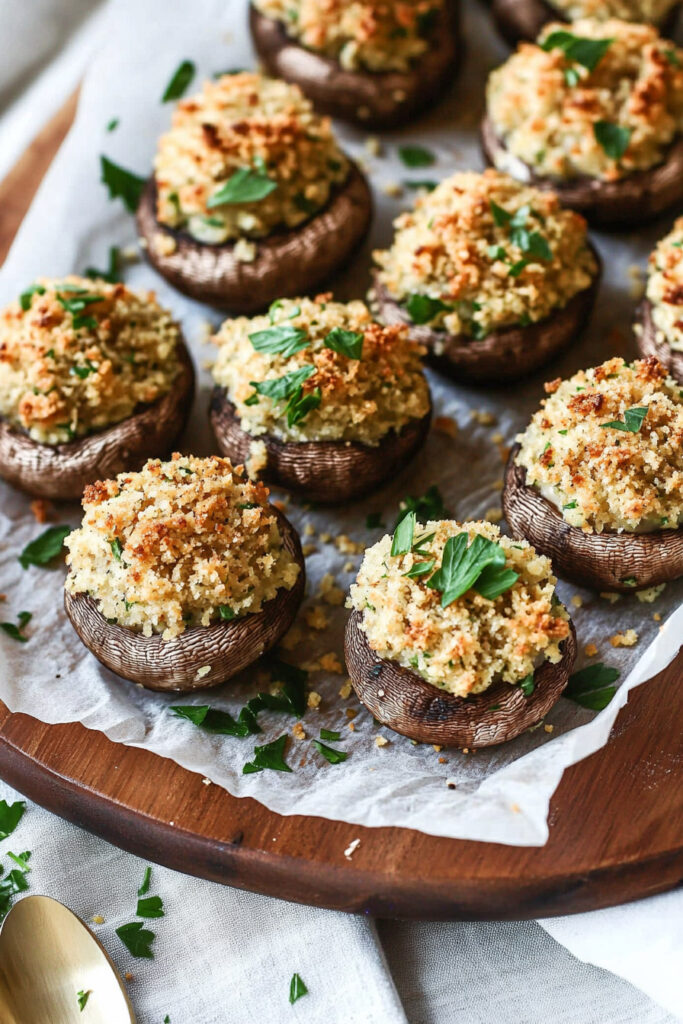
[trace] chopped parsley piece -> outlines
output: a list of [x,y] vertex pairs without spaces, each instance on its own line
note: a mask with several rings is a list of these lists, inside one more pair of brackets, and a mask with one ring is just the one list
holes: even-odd
[[26,569],[30,566],[46,566],[62,552],[64,539],[71,531],[71,527],[67,525],[57,525],[49,527],[36,538],[25,546],[18,559],[22,568]]
[[438,182],[428,179],[419,179],[415,180],[405,179],[403,185],[412,190],[423,189],[431,192],[437,187]]
[[[579,64],[589,71],[593,71],[597,65],[601,61],[610,45],[615,40],[608,38],[595,40],[574,35],[570,32],[565,30],[553,31],[540,45],[547,53],[553,49],[559,49],[563,51],[568,61]],[[565,75],[569,85],[574,85],[578,79],[569,81]]]
[[110,547],[114,556],[116,560],[120,562],[122,558],[123,547],[120,540],[118,538],[114,538],[114,539],[110,541]]
[[108,122],[106,126],[106,132],[110,133],[116,130],[120,123],[120,119],[118,117],[114,117]]
[[444,548],[441,567],[427,582],[427,586],[441,592],[441,607],[446,607],[473,587],[485,597],[492,600],[510,588],[518,578],[518,574],[505,568],[505,553],[500,545],[480,535],[474,536],[472,543],[468,545],[468,534],[462,533],[448,539]]
[[431,485],[424,495],[416,497],[407,495],[401,503],[401,508],[394,527],[395,530],[399,523],[410,511],[414,511],[418,520],[425,521],[440,520],[448,517],[448,513],[445,507],[441,493],[436,485]]
[[673,48],[669,48],[664,50],[664,54],[667,60],[670,65],[676,68],[681,68],[681,62],[676,52]]
[[108,268],[105,272],[93,267],[87,267],[83,275],[92,279],[101,279],[111,283],[116,283],[120,281],[119,271],[120,255],[119,247],[114,246],[109,247],[109,261]]
[[414,533],[416,522],[416,515],[415,511],[409,511],[398,523],[395,529],[392,540],[391,553],[392,556],[397,556],[409,553],[412,549]]
[[110,199],[121,198],[127,210],[131,213],[135,212],[146,184],[145,178],[139,176],[114,163],[105,156],[101,154],[101,180],[108,189]]
[[[271,324],[275,323],[276,314],[279,309],[283,307],[283,302],[279,299],[275,299],[268,308],[268,314]],[[301,313],[301,308],[297,304],[287,318],[288,319],[292,319]]]
[[328,746],[325,744],[317,740],[313,740],[312,742],[317,751],[331,764],[336,764],[344,762],[348,757],[348,753]]
[[256,394],[249,397],[246,404],[256,404],[259,394],[275,400],[290,399],[297,391],[301,391],[301,384],[315,372],[315,365],[307,364],[281,377],[260,382],[250,381],[250,385],[254,388]]
[[411,293],[406,302],[406,309],[413,323],[419,325],[427,323],[440,313],[446,311],[450,311],[453,307],[439,299],[425,295],[416,293]]
[[620,674],[618,669],[599,663],[584,667],[572,675],[563,695],[581,706],[590,710],[601,710],[608,705],[617,690],[612,684],[618,679]]
[[594,137],[608,157],[618,162],[627,150],[631,136],[631,129],[609,121],[598,121],[593,124]]
[[277,183],[262,171],[247,167],[241,167],[208,199],[206,206],[210,209],[226,204],[235,204],[257,202],[265,198],[277,188]]
[[136,958],[154,959],[154,955],[151,946],[156,934],[149,930],[144,928],[142,921],[136,921],[116,928],[116,934],[131,954]]
[[91,990],[79,990],[77,994],[77,1000],[80,1012],[83,1012],[91,994]]
[[18,616],[18,625],[7,622],[0,622],[0,627],[8,636],[17,641],[23,643],[27,643],[28,639],[22,632],[25,627],[32,618],[32,614],[26,611],[21,611]]
[[162,99],[163,103],[179,99],[183,96],[195,75],[196,69],[193,61],[185,60],[178,67],[172,76],[163,94]]
[[289,997],[290,1004],[294,1004],[299,999],[308,993],[308,989],[298,973],[294,973],[290,982]]
[[522,691],[525,697],[529,697],[534,691],[534,674],[532,672],[522,679],[519,684]]
[[[9,911],[12,904],[13,897],[19,893],[27,890],[29,886],[26,876],[27,868],[15,868],[7,873],[4,878],[0,881],[0,923]],[[30,852],[24,852],[19,858],[24,864],[30,856]],[[2,875],[2,868],[0,865],[0,875]],[[17,859],[14,855],[10,855],[13,859]]]
[[309,412],[319,407],[321,403],[322,393],[319,387],[314,388],[313,390],[304,394],[303,390],[300,386],[289,400],[285,409],[288,426],[291,427],[300,422],[307,416]]
[[218,606],[219,613],[221,620],[226,621],[231,621],[236,618],[236,614],[234,610],[229,606],[225,605]]
[[633,576],[629,576],[622,579],[621,581],[624,585],[629,586],[637,586],[637,578]]
[[33,295],[36,294],[41,295],[45,294],[46,288],[39,284],[34,284],[24,291],[20,296],[20,303],[22,311],[26,312],[30,309]]
[[385,527],[381,519],[381,513],[377,512],[370,512],[366,518],[366,529],[379,529]]
[[402,574],[409,578],[416,578],[431,572],[435,564],[435,560],[433,558],[427,561],[415,563],[406,573]]
[[26,809],[26,805],[25,801],[18,801],[8,804],[4,799],[0,801],[0,841],[6,839],[16,828],[24,814]]
[[432,166],[435,162],[435,156],[430,150],[418,145],[407,145],[398,147],[399,156],[404,165],[408,167],[423,167]]
[[328,741],[339,741],[341,738],[341,733],[321,728],[320,733],[320,739]]
[[[97,366],[94,365],[91,360],[86,360],[85,366],[72,366],[69,371],[71,375],[76,376],[80,379],[85,379],[93,373],[97,373]],[[92,323],[85,323],[80,326],[96,326],[96,322],[93,318]],[[74,318],[74,327],[78,326],[76,321]]]
[[360,360],[362,356],[362,352],[364,337],[362,333],[345,330],[339,327],[335,327],[327,335],[324,342],[325,347],[348,357],[349,359]]
[[159,918],[165,916],[163,908],[163,902],[160,896],[149,896],[138,899],[136,913],[138,917],[149,919]]
[[624,421],[612,421],[600,424],[601,427],[615,429],[626,432],[637,433],[639,432],[648,413],[649,407],[635,407],[624,411]]
[[490,245],[487,249],[487,253],[490,259],[497,260],[506,260],[506,254],[505,250],[502,246],[498,245]]
[[137,892],[137,895],[140,897],[146,895],[149,891],[151,879],[151,873],[152,871],[151,866],[147,866],[145,870],[142,883]]
[[252,333],[248,336],[255,351],[271,354],[280,354],[284,357],[288,358],[305,348],[309,342],[306,331],[292,326],[280,325]]
[[563,510],[571,510],[577,508],[577,504],[576,500],[574,500],[562,506]]
[[292,772],[291,767],[284,761],[284,752],[288,737],[284,734],[272,742],[262,746],[254,746],[254,759],[243,766],[243,774],[255,773],[266,769],[284,772]]

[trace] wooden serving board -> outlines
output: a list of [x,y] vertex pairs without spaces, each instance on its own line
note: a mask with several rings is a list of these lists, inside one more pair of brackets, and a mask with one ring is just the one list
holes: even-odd
[[[48,725],[0,706],[0,776],[31,799],[137,855],[215,881],[295,901],[380,916],[431,919],[523,919],[578,912],[608,906],[665,891],[683,881],[683,731],[680,726],[683,654],[656,680],[633,691],[606,747],[566,772],[552,802],[550,841],[541,849],[449,840],[398,828],[371,829],[310,817],[276,815],[252,799],[236,799],[215,785],[204,785],[201,777],[147,751],[116,744],[78,724]],[[74,115],[75,98],[40,135],[0,187],[0,262],[3,258],[37,187]],[[343,854],[353,839],[361,840],[350,860]]]

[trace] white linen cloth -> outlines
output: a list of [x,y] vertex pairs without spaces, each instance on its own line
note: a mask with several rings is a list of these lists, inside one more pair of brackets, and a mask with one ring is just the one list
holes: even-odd
[[[201,1024],[227,1019],[261,1020],[267,1008],[273,1020],[290,1011],[294,1020],[403,1021],[371,924],[328,912],[291,907],[156,869],[154,887],[172,907],[170,892],[176,893],[174,923],[165,920],[168,961],[162,965],[135,961],[135,1000],[144,1020],[162,1020],[164,1015]],[[464,1016],[471,1021],[511,1020],[533,1023],[551,1019],[568,1024],[670,1024],[672,1018],[612,976],[580,965],[533,925],[420,925],[381,923],[379,929],[410,1021],[446,1021]],[[675,965],[681,963],[681,893],[610,911],[542,923],[576,954],[628,978],[683,1018],[683,994]],[[132,919],[131,909],[142,868],[141,863],[34,807],[21,825],[21,843],[5,842],[0,850],[42,848],[42,865],[34,861],[31,889],[60,897],[84,917],[100,912],[111,922],[109,948],[126,971],[125,952],[113,935],[113,926]],[[71,90],[100,29],[91,18],[72,43],[66,43],[45,76],[40,75],[0,122],[3,141],[4,170]],[[39,37],[45,26],[53,34],[55,19],[34,16],[54,8],[64,12],[64,28],[77,23],[89,4],[71,0],[32,0],[29,5],[0,0],[0,30],[6,40],[7,15],[29,19],[38,44],[26,64],[32,67],[37,53],[50,53],[55,41],[42,45]],[[283,976],[285,990],[293,970],[316,982],[317,993],[289,1009],[278,987]],[[25,78],[21,47],[16,47],[0,87],[4,98]],[[284,963],[280,950],[295,948],[307,965]],[[185,971],[168,976],[180,964],[192,970],[189,997]],[[348,973],[348,960],[357,972],[361,959],[370,974]],[[21,133],[6,131],[8,125],[21,125]],[[108,906],[95,907],[103,893]],[[329,989],[331,1004],[317,986]],[[273,978],[262,969],[276,965]],[[231,923],[223,932],[214,922]],[[226,970],[226,951],[234,970]],[[12,799],[5,786],[0,796]],[[529,992],[539,993],[530,1004]]]

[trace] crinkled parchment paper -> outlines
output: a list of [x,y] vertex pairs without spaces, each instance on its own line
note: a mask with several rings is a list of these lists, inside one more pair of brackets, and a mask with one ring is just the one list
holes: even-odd
[[[62,570],[21,569],[16,557],[24,544],[40,532],[25,497],[0,484],[0,590],[7,595],[2,618],[11,619],[24,609],[34,612],[24,646],[0,633],[0,697],[9,707],[52,723],[78,720],[114,740],[154,750],[237,794],[252,796],[279,813],[313,814],[371,826],[400,825],[439,835],[538,846],[546,841],[548,804],[565,768],[603,745],[629,689],[651,677],[673,659],[683,633],[683,584],[669,585],[653,605],[629,596],[614,604],[561,583],[558,593],[573,611],[581,653],[590,641],[598,647],[597,658],[621,669],[621,686],[611,704],[597,716],[562,698],[541,727],[502,747],[467,753],[417,746],[381,727],[354,700],[338,696],[346,674],[311,672],[311,684],[323,696],[320,708],[304,715],[305,740],[292,739],[288,755],[294,773],[241,774],[255,746],[291,729],[294,720],[276,713],[262,714],[263,736],[243,739],[210,736],[170,714],[168,707],[189,699],[151,694],[103,670],[76,638],[61,608]],[[200,76],[253,64],[242,0],[203,0],[173,5],[160,0],[120,0],[112,12],[105,49],[95,59],[83,89],[76,123],[44,181],[1,275],[0,299],[4,304],[40,275],[58,275],[106,264],[109,245],[129,246],[136,241],[133,220],[98,181],[100,153],[143,175],[149,171],[157,137],[169,122],[171,107],[159,102],[166,84],[181,59],[195,60]],[[288,512],[299,531],[312,524],[316,551],[307,558],[310,605],[326,572],[346,590],[361,556],[342,553],[333,542],[341,533],[368,544],[378,539],[381,531],[365,529],[367,513],[377,511],[390,529],[401,498],[438,484],[451,513],[460,519],[476,518],[499,505],[502,464],[497,433],[509,444],[542,398],[542,381],[599,362],[614,353],[634,351],[629,324],[635,302],[633,278],[665,224],[635,236],[596,237],[606,270],[591,330],[569,354],[536,377],[503,390],[462,388],[430,373],[437,415],[454,417],[459,427],[457,439],[433,432],[422,455],[390,485],[366,501],[339,511],[307,511],[292,502]],[[376,213],[371,239],[335,288],[338,295],[348,298],[366,293],[371,248],[388,243],[393,217],[411,201],[412,193],[390,195],[402,178],[443,177],[456,169],[481,168],[476,132],[486,74],[506,53],[490,26],[484,6],[466,3],[467,62],[455,89],[438,109],[404,131],[382,137],[381,155],[368,155],[364,133],[338,126],[347,149],[366,162],[375,189]],[[206,322],[219,323],[218,314],[181,297],[143,264],[129,266],[124,278],[133,286],[153,287],[179,318],[200,368],[213,354],[206,342]],[[324,632],[307,629],[305,643],[284,657],[312,661],[331,651],[341,657],[345,609],[326,606],[332,622]],[[206,422],[210,379],[204,368],[191,424],[182,450],[204,455],[215,450]],[[189,700],[235,711],[259,688],[253,670],[242,679]],[[349,759],[341,765],[329,765],[310,746],[322,727],[341,731]],[[396,157],[398,141],[418,141],[438,154],[434,168],[409,172]],[[608,638],[633,627],[639,635],[636,647],[613,649]],[[59,521],[78,523],[78,508],[59,509]],[[473,413],[491,413],[495,422],[485,425]],[[112,117],[121,119],[117,131],[105,132]],[[358,711],[351,731],[347,711]]]

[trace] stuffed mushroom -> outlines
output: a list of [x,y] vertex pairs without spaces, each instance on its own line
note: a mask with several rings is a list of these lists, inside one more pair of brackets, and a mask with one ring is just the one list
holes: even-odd
[[640,306],[635,331],[640,353],[645,357],[655,355],[678,383],[683,385],[683,217],[676,221],[672,231],[658,243],[649,260],[649,271],[645,297]]
[[202,459],[175,454],[171,461],[150,460],[140,471],[90,485],[83,494],[84,523],[66,538],[68,573],[65,585],[65,611],[83,643],[109,670],[153,690],[186,691],[218,685],[253,662],[278,641],[291,625],[303,596],[305,573],[299,540],[289,521],[268,501],[268,489],[243,477],[242,469],[217,456]]
[[69,276],[55,280],[41,278],[0,314],[0,477],[36,497],[78,501],[85,486],[102,476],[140,467],[150,456],[170,451],[188,419],[194,391],[194,370],[179,329],[169,312],[159,306],[153,293],[138,294],[119,283]]
[[371,217],[371,197],[367,182],[356,165],[339,148],[328,119],[318,117],[296,86],[247,72],[224,75],[205,85],[201,94],[179,101],[170,131],[160,138],[154,173],[142,195],[136,218],[148,259],[171,284],[196,299],[238,313],[250,313],[266,307],[275,297],[312,290],[347,262],[367,232]]
[[545,386],[548,395],[511,453],[505,475],[503,508],[514,537],[527,539],[540,552],[551,558],[557,574],[584,586],[610,592],[626,592],[658,585],[683,576],[683,392],[654,356],[629,364],[620,356],[563,381],[556,379]]
[[547,23],[562,20],[568,22],[583,18],[594,18],[598,20],[617,18],[627,21],[652,23],[667,31],[673,31],[680,4],[678,0],[492,0],[492,10],[497,24],[504,37],[513,45],[522,40],[533,41]]
[[400,523],[392,537],[386,536],[367,551],[346,605],[353,610],[347,626],[345,648],[347,667],[356,693],[376,720],[417,741],[435,744],[482,747],[510,740],[542,719],[559,698],[568,681],[576,653],[574,632],[568,613],[555,596],[555,580],[550,561],[527,544],[503,537],[496,526],[483,522],[456,523],[450,520],[417,524],[411,512]]
[[386,127],[402,123],[440,96],[459,70],[459,0],[406,0],[400,3],[372,0],[351,3],[341,0],[251,0],[250,27],[256,50],[268,72],[298,84],[321,112],[367,126]]
[[530,373],[570,343],[586,321],[592,309],[600,273],[599,258],[588,240],[584,218],[574,212],[563,210],[554,194],[522,185],[506,175],[490,169],[482,174],[461,172],[441,182],[435,190],[418,198],[414,210],[401,214],[395,222],[396,232],[391,248],[373,254],[380,268],[375,272],[373,298],[383,322],[410,324],[410,338],[426,346],[430,363],[463,381],[498,383]]
[[487,110],[481,130],[485,155],[494,166],[527,183],[554,190],[565,205],[582,213],[594,224],[613,227],[645,223],[683,200],[683,51],[658,33],[656,28],[613,19],[605,21],[581,19],[568,28],[560,23],[549,24],[534,43],[521,44],[516,53],[490,75],[487,90]]
[[235,461],[245,462],[266,480],[302,494],[307,500],[324,503],[338,503],[364,495],[395,475],[426,441],[431,415],[430,393],[421,362],[422,350],[408,339],[408,329],[399,325],[385,327],[374,321],[366,305],[361,300],[341,304],[325,293],[313,299],[276,300],[267,316],[226,320],[215,339],[219,349],[213,373],[216,383],[211,408],[211,422],[221,451]]

